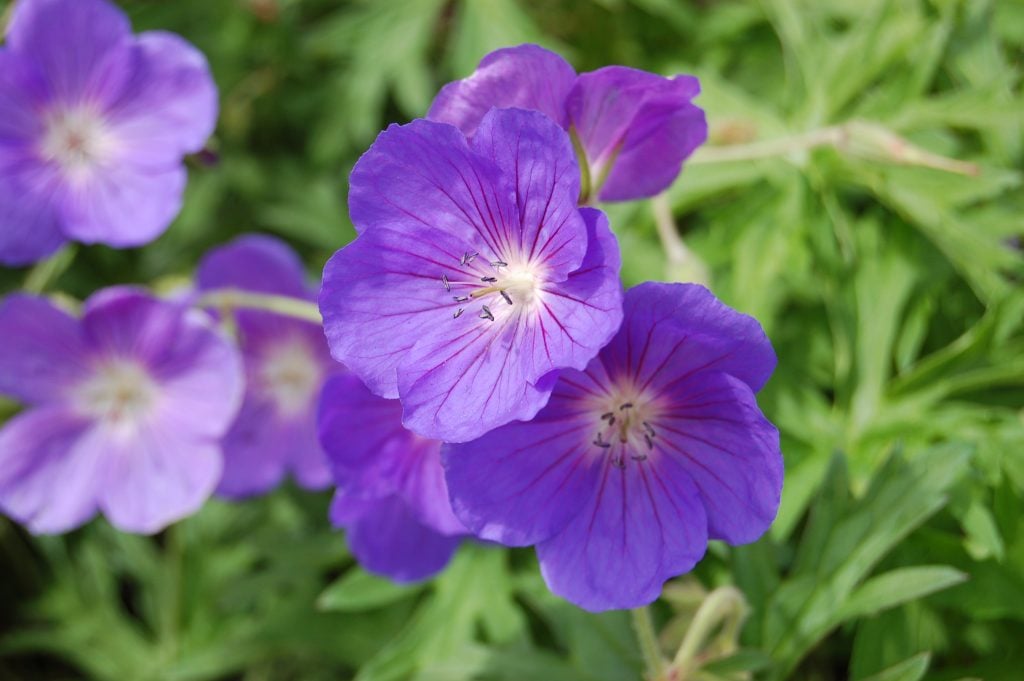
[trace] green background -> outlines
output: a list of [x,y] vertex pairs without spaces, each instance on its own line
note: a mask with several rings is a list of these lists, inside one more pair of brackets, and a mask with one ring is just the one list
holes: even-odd
[[[781,431],[787,471],[782,509],[769,536],[745,548],[714,544],[693,574],[674,581],[652,613],[670,655],[704,591],[732,583],[743,592],[750,609],[737,652],[704,669],[702,679],[1024,679],[1024,292],[1022,286],[1024,103],[1021,93],[1024,4],[1016,0],[365,0],[131,0],[122,3],[139,29],[162,28],[182,33],[208,55],[221,91],[222,115],[212,147],[217,163],[194,161],[184,212],[163,238],[140,250],[85,247],[34,270],[0,270],[2,291],[24,286],[81,297],[112,282],[150,283],[161,290],[186,280],[203,251],[247,230],[278,233],[304,254],[314,278],[328,255],[355,236],[345,210],[346,173],[383,126],[422,115],[440,84],[467,75],[489,49],[530,41],[558,50],[582,71],[611,64],[700,75],[712,139],[666,196],[691,257],[667,257],[649,202],[607,207],[623,249],[625,281],[704,279],[725,302],[762,320],[780,356],[780,366],[759,402]],[[0,518],[0,679],[412,679],[609,680],[641,678],[643,664],[627,613],[587,614],[547,594],[531,552],[467,545],[439,579],[416,587],[394,587],[359,570],[324,517],[329,498],[288,487],[243,505],[213,501],[199,514],[152,539],[115,533],[102,519],[65,537],[34,538]],[[0,418],[17,406],[0,402]]]

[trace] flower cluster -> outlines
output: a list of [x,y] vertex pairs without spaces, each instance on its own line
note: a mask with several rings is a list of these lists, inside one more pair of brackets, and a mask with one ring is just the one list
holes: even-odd
[[[580,75],[552,52],[526,44],[486,56],[475,73],[442,89],[426,118],[387,128],[359,161],[350,177],[350,213],[359,236],[327,262],[317,303],[324,326],[280,310],[316,307],[299,258],[279,240],[249,235],[208,253],[197,270],[195,291],[170,301],[128,287],[100,291],[76,315],[41,297],[12,296],[0,305],[0,391],[28,405],[0,430],[0,510],[40,533],[69,531],[101,510],[118,529],[149,534],[196,510],[213,492],[235,499],[269,491],[289,473],[305,488],[337,487],[329,518],[346,530],[354,554],[369,569],[401,581],[424,579],[442,568],[467,536],[512,546],[534,546],[551,590],[586,609],[632,608],[655,600],[666,580],[692,568],[712,538],[739,544],[757,539],[775,518],[783,479],[778,434],[754,399],[775,366],[772,348],[758,322],[725,306],[702,286],[648,283],[622,291],[619,247],[605,214],[590,203],[648,197],[666,188],[707,133],[696,80],[612,67]],[[14,265],[44,257],[68,239],[122,246],[144,244],[165,229],[178,210],[185,179],[182,156],[200,149],[213,129],[217,97],[203,57],[179,38],[161,33],[132,36],[126,18],[105,0],[20,0],[0,60],[0,261]]]

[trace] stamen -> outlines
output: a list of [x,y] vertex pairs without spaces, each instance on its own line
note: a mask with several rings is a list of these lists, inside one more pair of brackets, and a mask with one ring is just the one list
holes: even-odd
[[619,456],[613,459],[613,464],[619,468],[625,470],[625,462],[621,456]]
[[451,291],[451,286],[449,281],[446,275],[442,274],[441,276],[441,280],[444,286],[446,291]]
[[453,296],[453,300],[458,303],[460,303],[465,302],[469,300],[469,296]]
[[612,412],[607,412],[603,414],[602,414],[600,418],[602,420],[614,420],[614,413]]
[[460,317],[464,312],[464,309],[460,307],[457,310],[453,315],[453,318],[456,319]]
[[500,294],[505,301],[510,305],[513,305],[513,302],[508,293],[504,290],[500,290]]
[[486,276],[484,277],[480,277],[481,281],[488,283],[494,283],[498,280],[494,277]]
[[619,408],[624,411],[630,409],[634,406],[632,402],[626,402],[628,403],[623,403]]
[[465,252],[460,259],[460,264],[464,266],[469,263],[470,263],[478,256],[478,252]]
[[483,319],[487,319],[493,322],[495,319],[491,311],[488,306],[484,305],[481,312],[479,316]]
[[646,434],[644,434],[644,438],[647,445],[650,450],[653,450],[653,444],[652,440],[650,436]]
[[656,436],[656,433],[651,425],[647,421],[643,421],[642,424],[647,432],[652,438]]
[[608,450],[611,446],[611,444],[603,441],[602,438],[602,434],[599,432],[596,437],[596,438],[592,443],[597,446]]
[[509,266],[507,262],[506,264],[506,262],[499,260],[489,263],[496,269]]
[[635,455],[631,455],[631,459],[635,461],[640,462],[647,460],[647,455],[639,455],[633,454]]

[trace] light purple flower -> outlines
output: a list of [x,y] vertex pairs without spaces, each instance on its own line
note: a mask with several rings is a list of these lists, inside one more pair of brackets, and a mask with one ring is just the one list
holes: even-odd
[[41,298],[15,294],[0,304],[0,392],[25,402],[29,406],[0,429],[0,509],[36,533],[60,533],[77,527],[101,510],[115,527],[129,532],[152,533],[197,510],[213,491],[221,474],[222,458],[219,442],[237,412],[243,389],[242,367],[233,345],[213,328],[208,315],[171,302],[160,301],[134,289],[116,288],[97,293],[85,303],[82,318],[75,318]]
[[471,138],[490,108],[518,107],[541,111],[576,136],[586,160],[590,196],[605,201],[620,201],[652,196],[667,188],[680,172],[683,161],[707,138],[707,127],[703,111],[691,102],[700,90],[696,77],[681,75],[671,79],[628,67],[612,66],[579,75],[561,56],[535,45],[523,45],[494,51],[485,57],[471,77],[445,85],[434,101],[427,118],[455,125]]
[[[331,483],[330,469],[318,441],[316,419],[317,400],[326,376],[343,368],[330,357],[321,326],[265,311],[237,310],[232,313],[246,370],[246,394],[240,413],[222,442],[226,467],[217,493],[236,498],[267,492],[278,484],[289,471],[303,488],[322,489]],[[200,290],[235,289],[315,301],[315,293],[307,284],[302,262],[286,244],[269,236],[247,235],[208,253],[201,262],[196,277]]]
[[638,607],[657,599],[665,580],[691,569],[705,551],[708,538],[736,544],[754,541],[769,527],[779,507],[783,470],[777,429],[761,415],[753,394],[764,385],[775,365],[775,353],[757,321],[725,306],[699,285],[645,283],[626,292],[624,322],[618,334],[585,371],[564,371],[547,406],[531,422],[506,425],[469,444],[445,446],[444,461],[455,511],[467,527],[483,538],[511,545],[536,545],[543,574],[552,591],[589,610]]
[[400,403],[373,395],[354,375],[339,375],[330,379],[325,386],[320,405],[320,439],[328,454],[339,489],[332,504],[330,513],[333,524],[347,528],[350,547],[362,565],[371,571],[401,582],[423,579],[441,570],[447,563],[467,530],[452,513],[440,458],[441,442],[418,436],[402,427]]
[[10,265],[25,264],[47,256],[67,240],[127,247],[148,243],[164,231],[179,211],[186,179],[183,156],[201,149],[213,130],[218,112],[217,92],[204,56],[180,37],[160,31],[133,36],[126,16],[107,0],[21,0],[15,4],[5,46],[0,47],[0,262]]
[[403,401],[405,426],[426,437],[450,441],[467,441],[511,420],[530,418],[547,400],[559,368],[583,368],[614,333],[621,321],[620,261],[617,244],[601,211],[576,208],[580,176],[567,134],[540,113],[506,108],[485,116],[470,145],[455,127],[423,120],[387,129],[358,163],[351,176],[350,211],[360,236],[327,263],[320,299],[327,337],[334,357],[363,379],[375,394]]

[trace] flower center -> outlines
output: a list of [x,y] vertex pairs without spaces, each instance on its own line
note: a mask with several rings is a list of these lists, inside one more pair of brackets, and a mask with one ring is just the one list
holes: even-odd
[[48,116],[45,127],[46,131],[42,143],[41,150],[43,157],[58,164],[72,180],[82,178],[103,161],[110,153],[111,141],[100,116],[86,108],[77,108],[53,112]]
[[266,352],[260,365],[258,378],[263,391],[273,402],[281,415],[292,416],[303,413],[315,397],[321,383],[322,375],[321,366],[306,343],[296,340],[275,346]]
[[77,397],[83,411],[101,421],[113,426],[130,426],[140,423],[150,412],[157,396],[157,385],[146,369],[134,361],[114,360],[101,365],[93,376],[79,388]]
[[447,292],[451,294],[456,309],[452,316],[457,319],[463,315],[468,305],[473,302],[481,302],[479,317],[491,321],[530,309],[540,300],[542,292],[540,285],[543,280],[543,269],[538,265],[527,262],[515,262],[511,264],[500,258],[489,260],[482,258],[476,252],[466,252],[459,260],[460,270],[451,277],[446,274],[441,274],[441,282]]
[[660,411],[650,398],[643,396],[630,396],[626,393],[603,399],[595,412],[597,422],[597,431],[592,443],[594,447],[610,456],[614,465],[624,469],[627,460],[639,462],[645,461],[655,448],[657,433],[655,425]]

